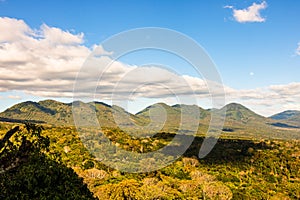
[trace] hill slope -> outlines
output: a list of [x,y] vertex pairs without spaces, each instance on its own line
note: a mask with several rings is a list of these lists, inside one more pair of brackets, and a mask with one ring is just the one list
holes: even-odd
[[287,120],[291,119],[298,118],[300,117],[300,111],[294,110],[288,110],[283,112],[282,112],[271,116],[270,118],[278,120]]
[[31,121],[35,123],[43,123],[57,125],[74,126],[74,117],[72,111],[73,107],[79,114],[76,120],[77,124],[89,126],[90,125],[115,128],[119,127],[123,130],[139,134],[143,133],[168,132],[177,132],[178,130],[187,131],[193,131],[198,130],[198,134],[206,134],[211,118],[211,113],[213,112],[218,115],[225,115],[226,119],[224,124],[223,135],[230,137],[241,137],[260,138],[261,136],[273,138],[284,138],[289,133],[288,137],[293,137],[298,135],[300,130],[296,124],[298,115],[285,114],[280,116],[290,116],[284,121],[279,121],[271,118],[267,118],[257,114],[244,106],[240,104],[234,103],[229,104],[220,109],[215,109],[205,110],[195,105],[187,105],[179,104],[171,106],[163,103],[157,103],[148,107],[134,115],[128,112],[122,108],[115,105],[111,106],[101,102],[95,102],[85,103],[78,101],[71,103],[63,103],[52,100],[44,100],[46,101],[35,102],[29,101],[17,104],[0,113],[0,121],[17,122],[24,120]]
[[20,103],[15,105],[1,113],[0,114],[0,119],[3,121],[30,121],[38,123],[44,123],[56,125],[74,125],[74,120],[72,110],[72,105],[80,110],[80,119],[85,121],[88,124],[92,124],[93,116],[96,114],[99,124],[106,126],[115,126],[114,119],[114,114],[117,116],[124,116],[119,118],[120,123],[130,125],[131,121],[124,117],[128,115],[130,120],[131,119],[138,121],[135,116],[127,112],[123,108],[116,106],[111,106],[101,102],[95,102],[85,103],[78,101],[71,103],[64,103],[52,100],[47,100],[43,101],[35,102],[29,101]]
[[[65,104],[51,100],[47,100],[47,101],[38,102],[34,102],[30,101],[20,103],[15,105],[1,113],[0,112],[0,117],[4,118],[20,120],[27,120],[29,121],[34,120],[39,121],[43,123],[60,123],[61,113],[68,113],[70,110],[69,105]],[[67,116],[64,116],[64,119],[67,119]]]
[[275,120],[279,120],[286,123],[293,125],[300,126],[300,111],[294,110],[288,110],[283,112],[282,112],[271,116],[270,118]]
[[231,120],[238,121],[244,123],[246,123],[264,121],[264,122],[268,119],[254,112],[242,105],[237,103],[231,103],[227,105],[220,109],[220,111],[226,112],[226,120]]

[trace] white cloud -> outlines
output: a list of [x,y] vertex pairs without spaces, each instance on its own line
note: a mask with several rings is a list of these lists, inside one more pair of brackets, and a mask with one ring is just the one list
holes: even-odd
[[93,56],[109,56],[113,54],[113,52],[109,52],[105,50],[102,46],[97,45],[93,45]]
[[77,35],[75,35],[67,31],[64,31],[58,28],[52,27],[50,27],[45,24],[44,23],[41,27],[41,33],[40,37],[43,38],[44,42],[51,43],[51,45],[74,45],[83,43],[83,33],[81,33]]
[[300,57],[300,43],[299,41],[298,46],[295,52],[297,56],[298,54]]
[[233,9],[234,7],[230,5],[227,5],[222,8],[224,8]]
[[55,92],[59,93],[59,96],[65,96],[64,91],[70,91],[73,87],[73,82],[77,73],[85,59],[90,53],[90,49],[82,45],[83,41],[83,33],[75,34],[54,27],[50,27],[44,24],[38,29],[32,29],[22,20],[4,17],[0,17],[0,75],[0,91],[5,91],[20,90],[29,93],[41,94]]
[[91,52],[91,50],[83,45],[84,39],[83,33],[76,34],[43,24],[39,29],[32,29],[22,20],[4,17],[0,19],[0,71],[1,75],[0,80],[0,91],[23,91],[28,94],[39,96],[54,97],[73,97],[73,91],[74,81],[79,71],[81,71],[76,81],[80,83],[79,91],[80,95],[92,94],[97,86],[97,97],[100,99],[110,99],[112,91],[118,96],[123,97],[130,95],[141,96],[155,98],[164,98],[174,94],[179,95],[187,95],[195,93],[200,94],[207,94],[208,92],[203,80],[187,76],[184,77],[173,73],[167,70],[153,66],[142,67],[132,66],[117,61],[113,61],[110,57],[113,52],[107,52],[103,47],[94,45],[92,48],[94,57],[86,63],[85,68],[81,69],[82,64]]
[[296,96],[300,97],[300,83],[298,82],[292,82],[294,83],[290,83],[286,85],[272,85],[269,87],[271,91],[272,91],[281,96],[281,97],[284,96]]
[[30,37],[30,35],[32,36],[34,32],[28,26],[23,20],[14,19],[14,18],[1,17],[0,20],[0,30],[1,32],[0,37],[0,41],[3,42],[11,42],[16,40],[17,39],[24,39]]
[[[85,63],[85,68],[80,69],[87,56],[91,53],[90,49],[83,45],[84,39],[83,33],[76,34],[56,28],[48,26],[44,24],[37,30],[31,28],[22,20],[5,18],[0,18],[0,92],[11,91],[21,91],[36,96],[53,98],[58,97],[64,97],[69,98],[73,97],[73,89],[75,77],[81,69],[78,79],[79,87],[79,95],[83,96],[95,93],[95,87],[97,87],[96,96],[99,100],[110,100],[112,92],[116,94],[115,98],[122,98],[126,97],[133,98],[156,98],[161,100],[173,98],[174,101],[174,95],[194,95],[198,98],[201,106],[201,100],[211,98],[205,81],[199,78],[186,75],[179,75],[165,69],[153,66],[140,67],[128,65],[118,61],[112,62],[111,56],[114,52],[108,52],[100,46],[95,46],[91,49],[95,51],[94,58]],[[274,85],[264,88],[260,88],[249,90],[239,90],[225,86],[224,85],[227,102],[239,102],[261,114],[270,115],[285,108],[294,109],[300,109],[300,83],[295,82],[285,85]],[[12,96],[8,98],[19,98],[16,96]]]
[[[111,60],[107,57],[103,57],[99,58],[96,58],[86,65],[83,71],[79,74],[76,85],[76,89],[78,97],[85,96],[92,96],[96,88],[96,97],[103,99],[108,99],[113,98],[117,100],[124,99],[132,99],[144,97],[145,98],[166,98],[172,96],[180,96],[198,94],[209,94],[205,82],[198,78],[187,76],[181,76],[162,68],[155,66],[142,66],[144,67],[131,66],[115,61],[110,64]],[[98,65],[97,69],[93,67]],[[87,76],[89,81],[86,81]]]
[[16,95],[10,95],[6,98],[10,99],[21,100],[22,98],[20,96]]
[[241,23],[252,22],[264,22],[266,19],[260,15],[261,10],[262,10],[266,9],[267,5],[266,1],[264,1],[260,4],[254,3],[250,6],[244,9],[236,9],[232,6],[226,5],[228,6],[224,6],[224,8],[228,8],[233,10],[233,16],[236,21]]
[[269,116],[276,113],[287,109],[291,109],[300,110],[300,101],[299,103],[300,95],[300,82],[296,82],[283,85],[271,85],[267,87],[263,88],[259,88],[247,90],[238,90],[230,88],[230,89],[226,88],[226,97],[227,103],[232,102],[239,102],[248,107],[252,109],[258,113],[265,116]]

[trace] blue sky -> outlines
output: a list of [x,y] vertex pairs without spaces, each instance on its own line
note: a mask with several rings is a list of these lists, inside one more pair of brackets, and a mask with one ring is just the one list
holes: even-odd
[[[216,64],[225,86],[231,88],[232,95],[228,95],[228,102],[235,101],[242,103],[260,114],[267,115],[288,109],[295,109],[300,110],[300,105],[297,101],[300,89],[300,50],[299,46],[300,38],[300,20],[299,16],[300,2],[291,0],[279,1],[272,0],[262,1],[196,1],[160,0],[146,1],[80,1],[25,1],[1,0],[0,5],[0,16],[4,19],[0,25],[0,30],[6,32],[9,36],[9,31],[15,31],[14,27],[17,23],[7,19],[21,20],[32,30],[38,32],[42,30],[41,26],[45,25],[50,29],[55,27],[64,32],[71,34],[82,40],[74,45],[84,51],[83,46],[91,50],[93,46],[120,32],[135,28],[148,27],[159,27],[171,29],[182,33],[190,37],[200,44],[208,53]],[[68,96],[62,94],[63,99],[56,95],[44,94],[41,88],[33,93],[28,93],[32,84],[27,83],[28,87],[20,87],[21,83],[11,82],[8,76],[0,82],[1,111],[14,104],[26,100],[35,100],[53,98],[66,101],[70,100]],[[153,59],[157,62],[165,62],[173,66],[180,74],[195,76],[194,72],[182,61],[174,59],[167,55],[148,52],[134,54],[123,59],[122,62],[132,65],[140,65]],[[2,56],[0,61],[3,73],[10,72],[3,64],[6,58]],[[16,36],[7,43],[15,44],[21,39]],[[25,69],[30,66],[30,61],[17,69]],[[3,26],[6,22],[10,24],[8,30]],[[1,43],[6,43],[7,38],[3,37]],[[35,79],[40,79],[38,72]],[[45,70],[41,64],[40,71]],[[59,71],[64,74],[68,71]],[[67,78],[62,77],[60,82]]]

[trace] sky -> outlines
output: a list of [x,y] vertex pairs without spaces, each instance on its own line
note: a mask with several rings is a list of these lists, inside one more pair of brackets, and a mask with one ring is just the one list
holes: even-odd
[[[73,101],[75,80],[89,55],[96,49],[101,50],[106,61],[111,61],[110,54],[113,50],[106,49],[102,44],[116,34],[133,29],[148,27],[155,27],[173,30],[190,38],[202,47],[214,63],[223,82],[226,98],[226,103],[237,102],[242,104],[261,115],[268,116],[286,110],[300,110],[300,20],[299,16],[300,2],[291,0],[280,1],[272,0],[260,1],[248,0],[244,1],[234,0],[224,1],[170,0],[86,1],[74,1],[0,0],[0,112],[17,103],[29,100],[36,101],[47,99],[54,99],[65,102]],[[177,94],[182,95],[194,92],[198,105],[207,109],[211,106],[205,78],[200,76],[186,60],[164,51],[147,50],[132,52],[115,61],[101,79],[94,73],[87,74],[87,80],[93,80],[92,84],[97,84],[97,100],[111,103],[111,91],[128,95],[134,90],[136,95],[128,104],[127,109],[134,113],[155,102],[164,102],[170,104],[178,103]],[[164,69],[155,67],[153,63],[171,69],[174,73]],[[121,89],[115,91],[116,85]]]

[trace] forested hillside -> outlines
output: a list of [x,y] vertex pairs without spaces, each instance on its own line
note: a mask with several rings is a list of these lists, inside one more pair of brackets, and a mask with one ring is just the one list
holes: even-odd
[[[2,190],[0,198],[11,199],[56,199],[92,199],[90,190],[95,198],[104,199],[300,199],[299,189],[300,185],[300,143],[296,140],[254,140],[234,138],[221,138],[211,153],[203,159],[197,159],[199,148],[203,140],[202,136],[197,136],[191,146],[182,157],[172,164],[162,169],[146,173],[124,173],[106,166],[91,154],[82,143],[74,127],[56,127],[45,125],[41,128],[40,126],[17,124],[21,128],[5,144],[1,151],[1,169],[0,180]],[[126,136],[120,129],[106,129],[105,133],[113,143],[129,151],[141,152],[146,151],[152,151],[166,145],[174,137],[173,133],[161,132],[150,138],[134,138]],[[1,123],[1,135],[2,140],[7,131],[11,130],[15,124],[9,123]],[[151,163],[143,163],[147,166]],[[88,186],[89,192],[84,184]]]

